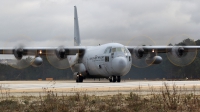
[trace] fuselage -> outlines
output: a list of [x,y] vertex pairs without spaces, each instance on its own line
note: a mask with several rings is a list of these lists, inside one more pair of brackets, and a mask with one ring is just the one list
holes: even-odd
[[[81,60],[83,65],[85,66],[86,73],[84,73],[82,74],[86,76],[84,77],[109,77],[114,75],[117,76],[121,76],[125,75],[130,71],[132,62],[131,55],[129,51],[124,45],[117,43],[107,43],[109,44],[105,44],[98,46],[89,46],[87,47],[85,52],[84,55]],[[72,71],[75,72],[79,72],[74,70],[72,66]]]

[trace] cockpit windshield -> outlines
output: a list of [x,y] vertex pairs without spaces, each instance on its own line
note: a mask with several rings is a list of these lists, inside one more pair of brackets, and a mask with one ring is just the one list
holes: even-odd
[[119,52],[128,53],[129,52],[127,48],[125,47],[112,47],[114,48],[109,47],[105,49],[107,50],[104,51],[104,53],[112,53]]
[[112,52],[119,52],[128,53],[127,49],[124,47],[115,47],[117,48],[112,48]]

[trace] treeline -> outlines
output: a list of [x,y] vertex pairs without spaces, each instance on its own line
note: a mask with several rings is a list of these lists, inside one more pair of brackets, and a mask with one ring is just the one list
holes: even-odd
[[[183,79],[187,78],[192,79],[200,79],[200,52],[198,51],[195,59],[194,62],[187,66],[181,67],[173,65],[168,59],[166,54],[157,54],[163,58],[162,64],[154,65],[144,68],[137,68],[133,66],[132,67],[129,73],[123,77],[121,78],[124,79],[151,79],[158,79],[156,78],[163,79],[161,78],[170,79]],[[50,65],[45,56],[43,57],[42,57],[44,62],[43,63],[40,67],[34,67],[30,66],[24,69],[17,69],[13,68],[8,65],[6,65],[0,64],[0,80],[34,80],[41,79],[52,78],[56,80],[62,80],[73,79],[73,74],[70,68],[61,70],[56,68],[51,65]],[[196,40],[196,45],[200,45],[200,40]]]

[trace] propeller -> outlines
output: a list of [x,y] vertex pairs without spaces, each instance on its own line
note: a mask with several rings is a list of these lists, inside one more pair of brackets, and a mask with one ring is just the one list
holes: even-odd
[[57,44],[62,45],[58,47],[57,49],[47,50],[46,53],[47,60],[48,60],[50,64],[56,68],[61,69],[66,69],[70,67],[75,63],[78,61],[78,50],[76,51],[77,53],[76,55],[67,55],[72,53],[69,52],[71,52],[70,50],[66,50],[64,46],[63,45],[65,45],[67,42],[66,37],[60,36],[56,36],[58,37],[52,39],[55,41],[56,45],[59,45]]
[[154,62],[154,58],[151,62],[149,60],[147,64],[146,60],[149,56],[150,57],[156,56],[157,54],[154,50],[150,51],[144,49],[143,46],[152,46],[156,44],[154,42],[150,37],[146,36],[136,36],[138,37],[134,37],[129,41],[128,45],[132,46],[134,46],[132,45],[137,46],[133,48],[131,52],[132,60],[132,65],[139,68],[144,68],[149,66]]
[[10,40],[4,43],[6,44],[4,46],[12,45],[16,46],[13,48],[9,48],[4,50],[3,53],[7,60],[7,64],[14,68],[21,69],[25,68],[31,65],[34,59],[37,52],[35,51],[37,50],[25,50],[24,47],[25,49],[25,44],[29,44],[27,43],[31,42],[31,38],[28,37],[23,35],[21,35],[7,40]]
[[177,66],[184,66],[188,65],[192,63],[196,57],[197,53],[197,49],[188,49],[187,46],[195,46],[196,44],[194,40],[189,37],[191,36],[185,35],[180,35],[172,37],[168,43],[169,46],[173,46],[172,47],[171,49],[167,49],[167,56],[171,63]]

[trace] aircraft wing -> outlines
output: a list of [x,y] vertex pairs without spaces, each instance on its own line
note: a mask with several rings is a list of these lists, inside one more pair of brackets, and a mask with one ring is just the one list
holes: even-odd
[[[60,69],[64,69],[68,68],[73,65],[77,61],[78,57],[76,56],[75,56],[78,52],[78,56],[82,56],[85,52],[86,47],[82,46],[64,47],[19,47],[21,46],[14,48],[3,47],[5,48],[0,48],[0,54],[4,55],[4,58],[8,57],[7,58],[7,64],[15,68],[22,69],[27,67],[30,65],[37,67],[43,64],[43,59],[39,56],[45,55],[50,64],[55,67]],[[71,56],[69,56],[70,54]],[[73,54],[74,56],[72,56]],[[12,55],[14,56],[11,56]]]
[[179,66],[185,66],[190,64],[193,62],[197,55],[197,50],[200,50],[200,46],[126,46],[127,48],[130,52],[133,59],[132,60],[132,65],[136,66],[137,67],[146,67],[153,64],[158,64],[162,62],[162,57],[157,54],[158,53],[166,53],[167,57],[172,64]]
[[44,55],[49,54],[46,52],[51,51],[53,51],[63,49],[66,55],[76,55],[74,54],[79,53],[79,55],[82,54],[84,54],[86,47],[82,46],[75,46],[71,47],[20,47],[22,48],[18,47],[19,48],[4,47],[0,48],[0,54],[14,54],[14,51],[22,49],[22,54],[25,55]]
[[141,48],[145,50],[152,51],[156,51],[158,53],[166,53],[170,51],[171,49],[176,48],[184,48],[185,53],[186,52],[189,52],[197,50],[200,50],[200,46],[126,46],[129,51],[132,51],[134,49]]

